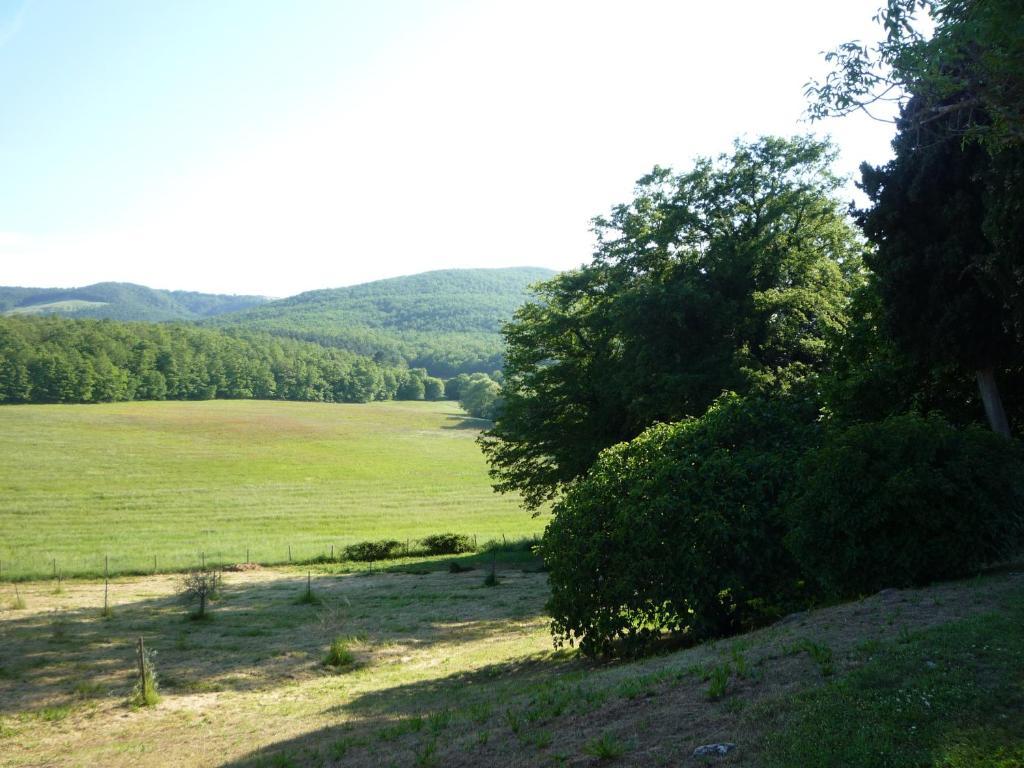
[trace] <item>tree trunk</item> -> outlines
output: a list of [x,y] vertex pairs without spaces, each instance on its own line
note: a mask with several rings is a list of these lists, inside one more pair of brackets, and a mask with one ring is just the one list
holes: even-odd
[[1010,429],[1000,395],[993,368],[976,370],[976,376],[986,415],[990,426],[993,431],[1006,437],[1011,437]]

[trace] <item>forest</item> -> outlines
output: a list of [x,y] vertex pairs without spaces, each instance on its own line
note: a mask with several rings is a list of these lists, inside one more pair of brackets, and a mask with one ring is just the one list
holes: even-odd
[[439,270],[342,288],[309,292],[251,308],[243,312],[218,316],[208,321],[219,326],[233,325],[345,349],[391,365],[406,364],[413,368],[425,368],[433,376],[449,378],[461,373],[490,373],[503,366],[501,326],[528,297],[530,285],[554,275],[550,269],[524,268]]
[[272,399],[332,402],[360,402],[395,399],[443,399],[445,384],[422,369],[386,365],[348,351],[242,329],[210,329],[184,324],[125,323],[108,320],[79,320],[51,317],[0,317],[0,403],[80,403],[136,400]]

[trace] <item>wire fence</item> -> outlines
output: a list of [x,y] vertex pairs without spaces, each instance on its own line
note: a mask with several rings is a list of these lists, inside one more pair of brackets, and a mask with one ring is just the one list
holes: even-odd
[[340,539],[315,543],[305,542],[295,545],[287,543],[263,543],[253,546],[213,549],[201,548],[130,554],[106,553],[77,554],[36,552],[20,558],[17,552],[8,552],[0,556],[0,582],[102,578],[176,573],[197,569],[218,570],[246,565],[265,567],[296,565],[392,561],[420,557],[452,557],[478,552],[529,549],[541,542],[539,535],[510,537],[503,534],[462,534],[470,545],[462,551],[436,551],[422,545],[423,539],[408,538],[398,542],[384,557],[352,557],[352,549],[361,545],[384,543]]

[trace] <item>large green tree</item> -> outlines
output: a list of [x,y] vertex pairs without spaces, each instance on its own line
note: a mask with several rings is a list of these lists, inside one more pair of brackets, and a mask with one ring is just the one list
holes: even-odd
[[838,181],[829,170],[833,155],[828,145],[809,138],[766,138],[736,145],[732,154],[700,159],[683,174],[659,167],[638,182],[635,199],[594,221],[598,244],[592,264],[548,280],[505,328],[506,358],[503,412],[481,440],[499,490],[518,490],[531,508],[555,496],[565,483],[584,474],[602,449],[635,436],[653,423],[701,415],[722,391],[785,390],[802,381],[824,362],[826,334],[843,326],[851,283],[858,279],[861,245],[836,196]]
[[[867,260],[881,298],[886,325],[902,349],[928,368],[952,364],[975,373],[988,420],[994,431],[1008,435],[1010,431],[997,382],[1000,374],[1022,364],[1022,349],[1009,310],[1020,276],[1015,279],[1011,271],[1024,265],[1020,253],[997,248],[985,234],[992,183],[997,177],[992,158],[982,146],[942,136],[923,143],[911,119],[916,103],[911,101],[908,118],[893,145],[897,156],[882,168],[862,167],[863,187],[873,205],[860,216],[865,233],[877,246]],[[1002,154],[1020,152],[1007,149]]]
[[812,81],[807,87],[812,118],[841,115],[860,110],[870,113],[883,102],[896,102],[904,106],[912,96],[922,103],[910,118],[914,130],[933,130],[940,126],[946,136],[977,140],[993,152],[1024,143],[1024,5],[1018,0],[888,0],[875,18],[884,28],[884,38],[871,46],[855,40],[842,44],[825,56],[833,68],[823,80]]

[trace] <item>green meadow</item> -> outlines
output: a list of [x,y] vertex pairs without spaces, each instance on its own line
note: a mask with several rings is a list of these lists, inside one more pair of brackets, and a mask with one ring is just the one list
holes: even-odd
[[480,541],[540,534],[545,521],[519,508],[517,497],[495,495],[490,487],[485,463],[474,440],[483,423],[466,417],[454,403],[392,402],[353,405],[255,401],[207,401],[199,402],[137,402],[96,405],[29,405],[0,407],[0,579],[50,576],[55,568],[67,576],[101,574],[107,557],[111,574],[154,570],[164,571],[197,565],[245,562],[277,563],[312,559],[357,541],[386,538],[404,541],[446,531],[475,535]]

